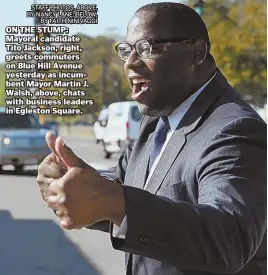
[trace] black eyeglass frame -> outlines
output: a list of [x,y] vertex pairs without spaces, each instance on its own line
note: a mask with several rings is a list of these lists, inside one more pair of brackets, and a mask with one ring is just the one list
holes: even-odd
[[[138,40],[133,45],[129,43],[125,43],[121,42],[119,43],[115,46],[115,50],[120,58],[124,61],[126,61],[128,57],[125,59],[121,58],[123,57],[119,55],[118,47],[123,44],[129,46],[132,52],[135,47],[135,49],[136,51],[141,58],[146,59],[150,57],[151,55],[152,48],[153,44],[166,43],[171,42],[183,42],[192,41],[192,42],[196,40],[196,38],[177,37],[162,39],[153,39],[145,37]],[[150,48],[150,54],[145,58],[140,55],[137,50],[136,45],[139,42],[143,40],[145,40],[149,42]]]

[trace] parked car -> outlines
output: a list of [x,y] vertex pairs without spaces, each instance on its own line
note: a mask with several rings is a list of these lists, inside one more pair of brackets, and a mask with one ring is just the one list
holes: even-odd
[[99,143],[101,140],[102,142],[104,129],[106,127],[108,119],[108,109],[103,109],[100,113],[97,120],[96,121],[93,126],[94,132],[96,143]]
[[43,128],[39,123],[38,118],[33,115],[15,115],[5,114],[4,108],[0,108],[0,169],[4,165],[13,165],[15,168],[15,172],[20,173],[23,169],[25,165],[35,165],[40,163],[50,152],[45,140],[45,135],[48,130]]
[[133,101],[126,101],[124,102],[119,102],[113,103],[108,106],[108,119],[107,124],[103,132],[103,139],[102,143],[104,148],[105,158],[110,158],[113,153],[120,153],[124,152],[126,148],[129,144],[133,144],[138,135],[139,131],[140,121],[142,116],[138,109],[137,102]]

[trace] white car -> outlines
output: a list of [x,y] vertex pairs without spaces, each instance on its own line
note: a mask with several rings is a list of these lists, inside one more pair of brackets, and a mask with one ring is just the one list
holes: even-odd
[[99,143],[103,138],[104,127],[106,127],[108,118],[108,109],[103,109],[100,113],[98,118],[96,122],[95,122],[93,127],[94,131],[94,132],[96,143]]
[[105,158],[110,158],[113,153],[120,153],[124,152],[126,148],[129,144],[133,144],[137,137],[139,132],[140,122],[142,116],[138,108],[137,102],[133,101],[126,101],[122,102],[111,103],[108,107],[108,121],[106,126],[104,129],[102,142],[105,154]]

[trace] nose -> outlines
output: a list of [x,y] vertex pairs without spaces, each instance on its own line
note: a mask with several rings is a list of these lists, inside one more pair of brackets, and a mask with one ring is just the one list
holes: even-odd
[[134,48],[133,50],[130,54],[125,62],[124,67],[125,71],[130,70],[128,69],[132,69],[136,67],[141,67],[143,64],[143,62],[138,54]]

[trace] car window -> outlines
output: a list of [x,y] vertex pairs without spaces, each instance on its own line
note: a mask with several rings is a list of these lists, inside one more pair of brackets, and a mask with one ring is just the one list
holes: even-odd
[[23,115],[17,115],[13,114],[11,115],[3,113],[0,113],[0,129],[19,129],[40,128],[39,122],[38,121],[34,116],[30,115],[26,115],[22,116]]
[[132,108],[131,115],[132,119],[136,121],[140,121],[142,116],[137,106],[133,106]]

